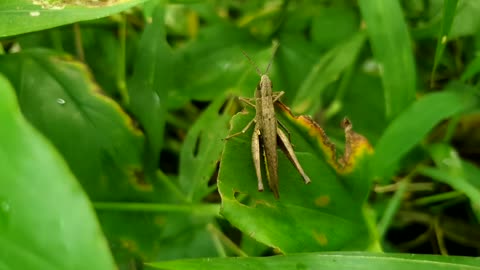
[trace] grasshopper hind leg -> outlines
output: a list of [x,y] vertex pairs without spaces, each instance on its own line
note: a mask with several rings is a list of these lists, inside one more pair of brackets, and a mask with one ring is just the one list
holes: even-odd
[[305,184],[309,184],[311,181],[309,177],[306,174],[300,164],[296,156],[292,146],[288,138],[283,131],[279,128],[277,128],[277,135],[280,143],[280,147],[287,157],[291,162],[300,174],[304,180]]

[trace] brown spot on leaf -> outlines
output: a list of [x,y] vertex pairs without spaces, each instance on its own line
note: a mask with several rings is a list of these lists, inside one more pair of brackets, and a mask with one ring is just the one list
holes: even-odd
[[135,189],[146,192],[150,192],[153,191],[153,185],[150,183],[146,181],[144,172],[143,171],[143,170],[137,168],[132,170],[132,176],[130,177],[131,181],[130,181],[133,185],[135,188]]
[[316,241],[322,246],[326,246],[328,244],[328,240],[325,234],[316,232],[317,231],[313,231],[313,235]]
[[331,200],[329,195],[324,195],[317,197],[315,200],[315,205],[321,207],[325,207],[325,206],[329,205],[330,201]]

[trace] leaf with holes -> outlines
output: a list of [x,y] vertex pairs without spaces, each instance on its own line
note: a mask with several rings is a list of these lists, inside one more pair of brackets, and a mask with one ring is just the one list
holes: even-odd
[[150,168],[155,169],[157,165],[161,148],[163,144],[163,140],[167,102],[168,93],[172,84],[173,72],[172,67],[172,52],[166,40],[166,36],[164,22],[164,10],[159,8],[155,13],[152,24],[148,24],[142,36],[137,54],[133,77],[128,86],[130,101],[130,107],[135,116],[137,117],[144,128],[147,136],[147,148],[148,153],[146,161]]
[[222,140],[226,137],[228,130],[228,123],[229,117],[228,113],[219,112],[225,100],[224,96],[218,96],[202,114],[190,130],[182,147],[180,161],[180,173],[179,177],[180,185],[187,195],[187,201],[198,201],[214,189],[208,187],[208,182],[214,172],[221,154],[223,146]]
[[[313,183],[304,185],[301,177],[283,153],[279,152],[279,164],[280,200],[275,200],[271,191],[258,192],[250,145],[253,128],[243,135],[232,138],[225,145],[218,178],[218,186],[222,201],[222,215],[242,231],[259,241],[286,253],[308,251],[362,249],[369,248],[374,242],[365,217],[363,206],[371,184],[367,177],[366,164],[372,152],[372,148],[363,136],[353,132],[350,125],[345,126],[347,142],[344,156],[337,160],[335,148],[321,128],[308,117],[294,117],[286,107],[277,102],[277,116],[288,130],[299,161]],[[240,131],[254,116],[253,111],[245,111],[233,117],[231,134]]]

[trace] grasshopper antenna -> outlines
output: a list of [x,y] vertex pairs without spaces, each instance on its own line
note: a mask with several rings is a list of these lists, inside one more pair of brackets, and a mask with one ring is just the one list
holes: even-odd
[[269,70],[271,66],[276,52],[279,46],[279,42],[276,40],[274,40],[273,43],[273,50],[271,58],[264,74],[268,74]]
[[242,50],[242,52],[248,60],[256,69],[257,74],[260,76],[262,75],[261,71],[260,70],[254,61],[250,58],[246,52]]
[[242,50],[242,52],[248,60],[256,69],[257,74],[260,76],[267,74],[273,62],[274,56],[279,46],[279,45],[278,41],[274,40],[273,43],[273,52],[266,70],[264,73],[261,72],[259,68],[254,61],[250,58],[246,52]]

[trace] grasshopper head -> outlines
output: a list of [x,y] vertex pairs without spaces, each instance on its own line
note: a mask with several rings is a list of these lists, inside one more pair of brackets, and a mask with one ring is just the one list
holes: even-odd
[[264,74],[265,75],[262,75],[259,83],[257,87],[259,91],[260,90],[262,92],[263,96],[270,95],[271,95],[272,91],[272,83],[268,75]]

